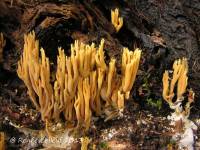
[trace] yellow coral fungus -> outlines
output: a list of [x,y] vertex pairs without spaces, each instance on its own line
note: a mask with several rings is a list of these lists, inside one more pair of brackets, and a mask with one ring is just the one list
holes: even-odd
[[120,30],[123,25],[123,18],[121,17],[119,17],[119,10],[117,7],[115,10],[111,10],[111,21],[115,28],[117,32]]
[[112,89],[112,84],[114,83],[113,80],[115,79],[116,69],[115,65],[116,61],[115,59],[111,59],[110,64],[109,62],[109,67],[107,79],[107,88],[106,95],[107,99],[109,99],[111,95]]
[[128,99],[130,91],[134,83],[139,64],[141,54],[141,50],[137,49],[133,52],[132,52],[127,49],[124,50],[122,58],[122,74],[117,74],[117,69],[115,65],[116,61],[113,57],[108,65],[105,63],[103,47],[104,47],[104,39],[102,39],[99,47],[96,47],[94,43],[90,45],[85,44],[78,41],[71,45],[71,56],[66,56],[62,48],[58,48],[59,54],[57,58],[57,68],[55,81],[50,81],[51,72],[49,59],[46,57],[44,49],[41,48],[39,57],[39,43],[35,38],[35,33],[31,32],[30,34],[24,36],[25,43],[24,44],[24,50],[20,60],[19,59],[17,72],[19,77],[23,80],[28,89],[28,93],[37,110],[41,111],[42,120],[46,122],[47,131],[50,135],[51,130],[50,127],[53,122],[57,123],[57,122],[61,121],[60,115],[63,114],[66,122],[77,122],[77,127],[81,126],[88,130],[90,126],[91,118],[94,111],[98,115],[104,113],[105,108],[113,107],[118,110],[123,110],[124,106],[124,100]]
[[169,98],[169,94],[168,96],[169,92],[169,72],[167,71],[165,71],[163,75],[163,80],[162,78],[163,84],[163,96],[164,100],[165,100],[169,103],[173,102],[172,101],[172,98]]
[[169,77],[169,73],[167,70],[163,75],[163,97],[170,105],[172,104],[172,100],[174,96],[174,90],[176,82],[177,84],[177,100],[182,100],[182,95],[185,93],[187,85],[187,81],[188,77],[187,78],[188,66],[187,61],[184,57],[183,59],[179,59],[174,62],[173,67],[173,75],[171,81],[170,81]]
[[122,56],[122,86],[123,92],[127,92],[131,90],[132,87],[135,80],[137,71],[139,66],[139,63],[141,55],[141,51],[138,49],[137,48],[134,52],[130,51],[126,48],[124,48]]
[[0,150],[5,150],[5,134],[2,132],[0,132]]
[[5,47],[6,41],[4,40],[3,33],[0,33],[0,64],[3,60],[3,48]]
[[82,137],[81,140],[81,150],[88,150],[88,144],[89,144],[91,140],[87,137]]
[[[187,78],[188,68],[188,63],[186,58],[182,58],[175,61],[173,65],[173,73],[172,78],[169,77],[171,72],[167,71],[164,72],[163,77],[163,97],[165,101],[169,104],[170,108],[174,110],[176,112],[173,112],[171,116],[172,120],[172,124],[174,125],[174,131],[179,134],[180,134],[181,138],[178,138],[183,141],[185,137],[183,138],[182,139],[182,135],[186,135],[188,130],[196,129],[197,128],[192,121],[188,119],[189,115],[190,115],[191,103],[194,102],[194,96],[195,94],[191,88],[188,92],[188,99],[184,101],[184,95],[182,95],[186,92],[187,84],[188,76]],[[177,90],[176,94],[175,95],[174,89],[176,86]],[[174,101],[173,99],[176,95],[176,99]],[[193,137],[193,134],[189,135]]]

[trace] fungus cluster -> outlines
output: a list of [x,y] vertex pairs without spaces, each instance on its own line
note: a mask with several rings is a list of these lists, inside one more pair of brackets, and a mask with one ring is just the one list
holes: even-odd
[[104,39],[102,39],[99,47],[96,47],[94,43],[90,45],[85,44],[78,41],[71,45],[71,56],[66,56],[62,48],[58,48],[59,54],[57,57],[57,68],[55,81],[51,81],[50,63],[48,58],[46,57],[44,49],[39,49],[39,42],[36,38],[34,32],[32,32],[24,36],[24,48],[22,56],[18,63],[17,74],[24,82],[28,89],[28,93],[37,110],[41,111],[41,118],[46,124],[47,129],[51,122],[60,122],[62,113],[66,122],[76,123],[78,127],[83,127],[87,130],[89,129],[92,115],[94,114],[98,116],[103,114],[107,108],[111,107],[122,111],[124,107],[124,101],[129,98],[129,94],[135,80],[139,64],[141,54],[141,50],[137,49],[133,52],[124,47],[122,57],[121,74],[117,74],[116,67],[116,61],[113,57],[107,66],[104,59],[105,58],[103,49],[104,47]]
[[[173,74],[171,80],[169,77],[169,71],[165,71],[163,75],[163,97],[165,101],[169,103],[169,104],[172,109],[177,105],[177,106],[181,104],[184,99],[183,95],[186,91],[188,78],[187,74],[188,72],[188,63],[186,58],[182,58],[175,61],[173,65]],[[188,104],[187,102],[184,113],[187,113],[184,115],[189,115],[190,105],[194,100],[194,93],[191,89],[189,92],[188,100]],[[173,99],[175,95],[174,91],[175,87],[177,87],[176,98],[175,102]],[[177,108],[177,112],[179,112],[178,110]]]
[[[182,58],[175,61],[173,65],[173,74],[171,79],[169,76],[170,71],[166,71],[163,75],[163,97],[165,100],[169,105],[171,109],[176,110],[167,118],[172,121],[171,123],[174,127],[174,134],[172,138],[177,142],[180,149],[193,149],[194,143],[195,131],[197,130],[197,126],[188,118],[190,114],[191,105],[194,101],[194,96],[195,94],[191,88],[188,92],[188,96],[187,100],[184,100],[184,95],[186,92],[187,84],[188,76],[187,78],[188,68],[188,63],[186,58]],[[174,90],[176,86],[177,87],[177,91],[175,96]]]

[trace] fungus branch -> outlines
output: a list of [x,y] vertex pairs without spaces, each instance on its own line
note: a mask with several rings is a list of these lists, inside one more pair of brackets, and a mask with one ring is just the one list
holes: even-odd
[[3,36],[3,33],[0,33],[0,63],[2,63],[3,59],[3,50],[6,44],[6,42]]

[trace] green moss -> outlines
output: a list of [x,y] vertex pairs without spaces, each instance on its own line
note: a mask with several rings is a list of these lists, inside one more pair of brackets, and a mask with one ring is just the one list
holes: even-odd
[[162,100],[161,99],[155,100],[151,99],[153,98],[148,98],[147,100],[147,104],[152,107],[158,108],[160,110],[162,107]]
[[109,146],[108,146],[107,142],[101,142],[99,145],[100,150],[110,150]]

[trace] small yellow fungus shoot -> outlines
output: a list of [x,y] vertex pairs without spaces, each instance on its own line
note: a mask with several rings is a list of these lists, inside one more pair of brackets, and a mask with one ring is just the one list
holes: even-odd
[[87,137],[82,137],[81,140],[81,150],[88,150],[88,146],[91,140]]
[[6,44],[6,42],[4,38],[3,33],[0,33],[0,64],[3,60],[3,50]]
[[115,10],[111,10],[111,21],[115,28],[117,32],[120,30],[123,25],[123,18],[121,17],[119,17],[119,10],[117,7]]
[[5,150],[5,136],[4,132],[0,132],[0,150]]

